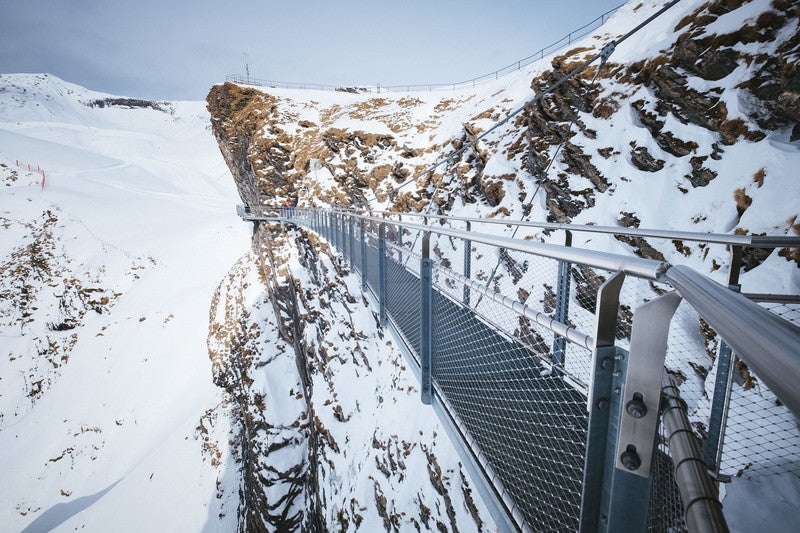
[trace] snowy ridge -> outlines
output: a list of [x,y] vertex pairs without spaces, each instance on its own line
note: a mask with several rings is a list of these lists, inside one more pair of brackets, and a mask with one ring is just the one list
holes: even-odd
[[[220,389],[213,386],[206,345],[209,300],[217,283],[247,246],[247,231],[230,213],[236,195],[208,130],[208,117],[201,103],[171,102],[172,114],[150,109],[86,106],[85,101],[110,98],[45,75],[2,75],[0,79],[0,160],[3,276],[0,280],[0,342],[4,359],[0,374],[0,445],[8,458],[0,468],[3,527],[11,531],[65,529],[136,531],[201,529],[209,520],[219,524],[225,501],[217,499],[216,480],[226,463],[214,467],[204,455],[196,426],[223,401]],[[40,174],[16,166],[16,160],[38,164],[47,170],[48,181],[42,190]],[[225,440],[229,424],[224,417],[211,429],[215,439]],[[197,257],[213,241],[214,253]]]

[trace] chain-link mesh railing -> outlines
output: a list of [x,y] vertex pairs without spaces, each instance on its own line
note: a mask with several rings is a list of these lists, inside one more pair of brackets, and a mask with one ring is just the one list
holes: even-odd
[[[479,315],[440,289],[456,279],[443,268],[436,268],[437,284],[433,293],[433,330],[436,334],[433,349],[432,378],[481,449],[530,524],[537,530],[576,530],[578,523],[587,421],[586,396],[566,379],[553,371],[549,357],[553,334],[486,297]],[[504,331],[512,324],[516,324],[512,337]]]
[[[513,503],[527,526],[535,530],[578,530],[590,420],[586,397],[593,378],[591,343],[574,341],[597,327],[598,291],[614,272],[579,261],[537,254],[493,244],[491,240],[428,226],[330,212],[326,222],[327,232],[354,269],[364,274],[364,285],[371,290],[415,358],[424,367],[422,309],[428,304],[432,335],[429,372],[433,386],[468,441],[475,445]],[[726,404],[727,428],[723,427],[722,473],[797,471],[798,440],[796,420],[748,368],[734,359],[732,389]],[[664,365],[679,384],[696,435],[705,439],[715,402],[713,394],[721,339],[692,306],[682,303],[672,319]],[[681,531],[685,529],[668,447],[660,437],[652,460],[650,504],[647,526],[652,531]],[[657,276],[628,275],[622,287],[614,321],[614,343],[625,353],[630,347],[634,317],[641,306],[673,290]],[[785,320],[798,320],[800,304],[775,303],[763,305]],[[426,303],[421,290],[428,271],[420,267],[423,256],[432,258],[430,302]],[[441,227],[458,227],[449,221]]]

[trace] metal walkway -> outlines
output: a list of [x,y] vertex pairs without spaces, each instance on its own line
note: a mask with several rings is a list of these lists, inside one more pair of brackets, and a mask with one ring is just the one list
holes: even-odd
[[[683,299],[696,322],[702,317],[725,340],[719,345],[717,382],[728,385],[715,391],[709,435],[724,434],[731,389],[732,348],[793,413],[800,413],[800,397],[790,377],[800,373],[800,328],[689,269],[660,262],[454,229],[453,224],[491,224],[503,221],[470,220],[405,213],[360,213],[338,210],[271,210],[239,207],[239,215],[246,220],[270,224],[289,223],[303,226],[325,237],[361,276],[363,289],[374,298],[384,324],[394,330],[420,372],[422,402],[433,405],[462,450],[462,457],[500,529],[531,531],[680,531],[712,526],[722,532],[726,528],[709,470],[719,475],[723,438],[706,438],[702,451],[691,430],[683,402],[674,401],[669,408],[685,414],[661,419],[662,387],[673,399],[677,390],[664,376],[665,357],[682,344],[671,318]],[[680,238],[732,246],[732,272],[737,272],[742,246],[800,246],[800,238],[714,235],[681,233]],[[627,229],[557,225],[559,230],[622,233]],[[678,238],[674,233],[633,229],[631,234]],[[782,299],[800,310],[800,297],[783,295]],[[700,455],[718,459],[712,465]],[[401,221],[417,216],[420,223]]]

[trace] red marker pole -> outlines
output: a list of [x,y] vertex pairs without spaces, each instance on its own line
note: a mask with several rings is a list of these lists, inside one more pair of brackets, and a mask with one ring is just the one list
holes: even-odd
[[42,190],[44,189],[46,178],[44,170],[41,170],[42,177],[41,186]]

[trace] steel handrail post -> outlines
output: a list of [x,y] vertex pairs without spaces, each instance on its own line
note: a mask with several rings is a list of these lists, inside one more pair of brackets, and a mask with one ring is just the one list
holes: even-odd
[[[464,263],[463,268],[465,278],[470,279],[471,277],[471,239],[464,239],[464,246],[463,259]],[[466,307],[469,307],[470,303],[470,288],[466,283],[463,288],[463,302]],[[471,232],[471,222],[466,220],[466,228],[467,232]]]
[[378,289],[379,311],[379,317],[381,325],[384,326],[387,324],[386,287],[386,235],[386,224],[382,222],[379,226],[378,253]]
[[368,234],[365,230],[365,221],[359,219],[360,237],[361,241],[360,245],[361,253],[361,283],[362,291],[366,292],[368,288],[368,282],[367,284],[368,274],[367,251],[366,235]]
[[617,272],[598,288],[595,314],[594,346],[591,364],[592,371],[587,400],[588,424],[584,473],[582,487],[579,529],[581,533],[596,532],[600,530],[603,522],[607,523],[608,517],[601,514],[601,503],[603,499],[605,480],[609,476],[610,464],[609,456],[613,453],[609,433],[612,422],[618,423],[618,405],[620,401],[619,390],[615,390],[615,374],[619,372],[618,367],[625,364],[624,349],[619,353],[615,343],[619,302],[619,296],[625,277],[625,273]]
[[[725,427],[732,390],[732,384],[734,356],[730,347],[725,341],[721,339],[716,362],[717,368],[707,436],[702,450],[704,459],[709,469],[718,474],[720,470],[721,458],[723,451]],[[741,287],[739,279],[742,257],[742,248],[734,245],[731,250],[731,259],[728,280],[728,288],[737,292],[741,292]]]
[[355,245],[355,230],[354,226],[355,222],[355,216],[351,214],[352,215],[347,215],[348,221],[348,245],[347,247],[349,252],[348,257],[350,268],[351,273],[356,271],[355,260],[354,262],[355,251],[354,253]]
[[432,344],[433,330],[432,323],[433,319],[432,298],[432,261],[430,257],[430,232],[426,232],[423,237],[422,244],[422,257],[420,261],[420,279],[421,301],[420,330],[420,356],[421,378],[421,400],[423,404],[430,405],[432,401]]
[[645,531],[647,527],[652,465],[657,447],[656,437],[659,423],[659,411],[667,343],[671,320],[681,300],[680,294],[672,290],[640,306],[634,313],[629,352],[623,374],[618,408],[619,417],[615,438],[610,444],[614,448],[611,477],[606,480],[608,499],[604,501],[601,512],[606,511],[608,518],[608,531]]
[[[567,261],[563,260],[559,260],[558,265],[558,274],[556,298],[555,319],[562,323],[568,323],[571,269],[571,264]],[[553,375],[557,376],[561,373],[557,368],[562,368],[565,362],[566,338],[556,334],[554,337],[552,350],[555,366],[553,370]],[[572,241],[572,233],[567,229],[565,240],[565,247],[571,247]]]
[[401,264],[404,264],[403,259],[403,255],[402,251],[403,245],[403,235],[404,229],[402,225],[402,214],[398,214],[398,235],[399,255],[398,259]]

